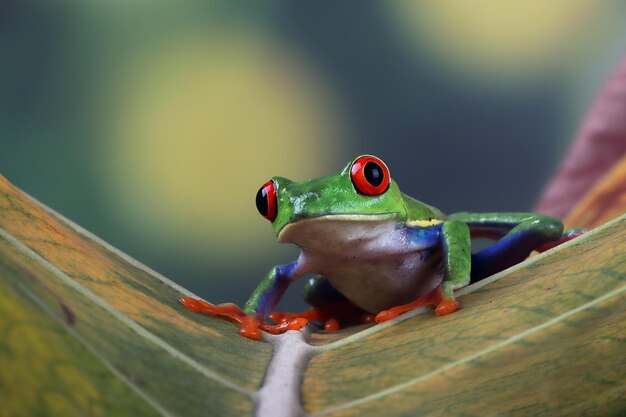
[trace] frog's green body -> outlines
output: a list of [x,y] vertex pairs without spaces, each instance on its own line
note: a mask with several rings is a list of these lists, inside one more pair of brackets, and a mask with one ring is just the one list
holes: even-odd
[[[478,278],[491,274],[521,261],[539,246],[562,238],[562,223],[555,218],[531,213],[502,213],[480,214],[462,213],[446,216],[439,210],[402,193],[391,179],[384,163],[375,157],[363,156],[350,163],[338,174],[298,183],[279,177],[272,178],[259,192],[257,202],[260,212],[271,221],[279,242],[293,243],[300,247],[302,253],[295,262],[273,268],[249,299],[244,309],[246,313],[262,319],[275,307],[290,283],[307,273],[321,274],[308,282],[304,297],[316,307],[329,301],[345,298],[358,307],[373,314],[410,302],[437,290],[440,295],[436,304],[455,302],[453,291],[468,284],[471,276]],[[470,237],[484,237],[499,241],[479,254],[471,255]],[[439,311],[444,314],[457,308],[453,307]]]

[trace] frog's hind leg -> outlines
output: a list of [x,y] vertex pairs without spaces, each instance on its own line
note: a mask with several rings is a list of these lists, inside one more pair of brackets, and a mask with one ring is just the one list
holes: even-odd
[[334,288],[330,283],[328,279],[320,275],[315,275],[307,280],[303,293],[304,300],[310,305],[314,307],[323,307],[327,305],[339,302],[347,301],[346,297]]
[[471,270],[471,282],[475,282],[501,271],[526,259],[532,251],[552,242],[557,242],[562,238],[563,226],[559,219],[548,216],[531,213],[499,213],[485,214],[459,213],[450,216],[469,225],[472,238],[484,238],[498,240],[494,244],[477,253],[472,255]]
[[304,294],[304,300],[314,308],[298,313],[290,313],[274,312],[270,314],[270,318],[277,322],[282,322],[286,320],[291,320],[295,318],[306,318],[307,320],[320,323],[326,331],[336,331],[347,325],[362,323],[367,323],[373,321],[373,316],[359,308],[352,303],[344,296],[331,286],[330,282],[325,277],[317,275],[309,279],[305,285]]

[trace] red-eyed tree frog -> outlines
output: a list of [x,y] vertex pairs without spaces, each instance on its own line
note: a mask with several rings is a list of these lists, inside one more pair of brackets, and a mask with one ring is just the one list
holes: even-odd
[[[558,219],[534,213],[459,213],[448,215],[403,193],[392,179],[385,163],[375,156],[363,155],[352,161],[338,174],[296,183],[282,177],[273,177],[261,187],[256,196],[257,210],[271,223],[279,242],[296,244],[302,252],[296,261],[274,267],[252,294],[242,310],[234,304],[213,305],[204,301],[185,297],[180,302],[190,310],[223,316],[238,321],[241,325],[240,334],[253,339],[260,339],[259,329],[274,333],[301,328],[309,321],[319,322],[328,330],[337,330],[341,325],[372,320],[381,323],[420,306],[434,305],[436,315],[446,315],[460,308],[453,291],[520,262],[534,250],[557,244],[576,236],[579,232],[563,233],[563,225]],[[315,308],[301,313],[271,313],[291,283],[306,274],[315,274],[306,283],[304,299]],[[471,253],[471,238],[485,238],[495,240],[494,244],[475,254]],[[267,316],[279,324],[273,325],[264,322]]]

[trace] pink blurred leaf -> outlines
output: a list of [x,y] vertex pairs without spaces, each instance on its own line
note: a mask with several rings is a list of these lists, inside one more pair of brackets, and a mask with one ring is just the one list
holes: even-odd
[[598,181],[590,191],[586,193],[584,197],[569,213],[564,222],[567,228],[576,227],[592,228],[597,227],[617,217],[626,212],[626,155],[624,155],[602,179]]
[[577,134],[572,145],[560,167],[548,184],[534,209],[535,211],[563,218],[567,216],[575,206],[591,189],[615,164],[626,152],[626,54],[621,60],[615,71],[600,91]]

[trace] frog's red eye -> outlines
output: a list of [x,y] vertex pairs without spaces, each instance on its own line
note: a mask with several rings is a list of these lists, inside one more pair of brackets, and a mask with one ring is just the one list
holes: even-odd
[[256,195],[256,206],[261,215],[267,219],[272,222],[275,220],[277,213],[277,197],[274,183],[271,179],[261,187]]
[[388,189],[390,180],[389,171],[387,167],[382,160],[374,156],[368,155],[357,157],[351,168],[351,179],[357,191],[362,194],[367,195],[374,196],[382,194]]

